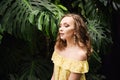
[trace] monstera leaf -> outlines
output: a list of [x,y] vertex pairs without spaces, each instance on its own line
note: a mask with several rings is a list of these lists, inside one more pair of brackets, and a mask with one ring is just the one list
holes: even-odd
[[16,36],[17,37],[22,38],[26,40],[30,40],[31,36],[32,38],[33,27],[35,26],[40,30],[44,32],[44,35],[45,33],[48,37],[50,36],[54,36],[55,38],[56,34],[57,26],[59,19],[63,14],[62,9],[46,0],[3,0],[2,2],[1,0],[0,7],[0,14],[2,17],[1,22],[0,22],[2,26],[3,30],[11,34]]
[[[14,80],[50,80],[52,70],[51,69],[52,65],[50,61],[51,60],[46,59],[46,54],[48,54],[46,45],[50,44],[48,43],[50,42],[46,42],[46,38],[43,38],[43,36],[48,38],[49,39],[52,35],[52,40],[54,36],[54,40],[57,33],[57,27],[59,20],[63,14],[62,8],[61,8],[58,6],[53,4],[46,0],[4,0],[0,1],[0,39],[2,39],[2,34],[6,33],[10,35],[5,36],[6,41],[7,47],[1,49],[1,45],[0,47],[0,51],[4,50],[4,53],[0,52],[5,58],[1,58],[2,63],[1,64],[2,66],[1,71],[4,67],[5,71],[6,69],[9,71],[4,74],[9,75],[10,75],[9,79]],[[14,45],[13,43],[7,44],[10,40],[9,41],[9,36],[11,40],[11,36],[17,37],[17,41],[16,38],[12,39],[14,41]],[[23,42],[17,42],[18,38],[19,39],[25,40],[25,44],[23,40]],[[1,73],[3,73],[2,70]],[[23,45],[21,44],[24,43]]]

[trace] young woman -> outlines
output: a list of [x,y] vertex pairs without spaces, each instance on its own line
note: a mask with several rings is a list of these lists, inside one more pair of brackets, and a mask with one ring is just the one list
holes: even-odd
[[89,36],[87,30],[86,26],[82,18],[77,14],[74,14],[70,13],[72,14],[67,14],[63,16],[60,22],[59,26],[59,30],[56,43],[54,48],[54,52],[52,56],[52,60],[54,64],[54,69],[53,74],[51,80],[86,80],[85,75],[85,73],[87,73],[89,69],[88,61],[87,61],[89,54],[90,56],[91,50],[91,44]]

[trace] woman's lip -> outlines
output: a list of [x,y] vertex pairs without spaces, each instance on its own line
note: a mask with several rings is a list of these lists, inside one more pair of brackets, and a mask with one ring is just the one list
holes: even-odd
[[63,36],[64,34],[65,33],[60,33],[60,36]]
[[60,33],[60,35],[63,35],[65,33]]

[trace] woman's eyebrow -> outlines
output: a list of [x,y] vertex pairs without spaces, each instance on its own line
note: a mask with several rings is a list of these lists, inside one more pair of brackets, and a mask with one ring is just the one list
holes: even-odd
[[63,25],[69,25],[69,24],[65,22]]
[[64,25],[70,25],[66,22],[62,23],[64,24],[60,23],[59,26]]

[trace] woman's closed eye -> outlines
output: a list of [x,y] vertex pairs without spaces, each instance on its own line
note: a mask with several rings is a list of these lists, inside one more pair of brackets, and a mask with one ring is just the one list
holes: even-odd
[[66,28],[70,26],[68,25],[62,25],[64,26],[59,26],[59,28],[63,27],[67,27]]
[[70,26],[69,25],[65,25],[66,28]]

